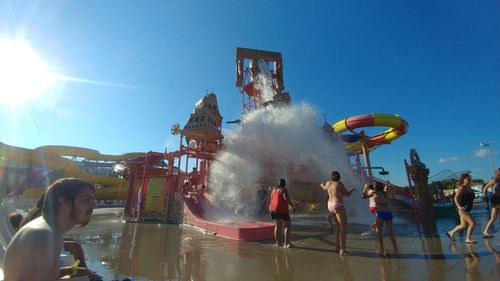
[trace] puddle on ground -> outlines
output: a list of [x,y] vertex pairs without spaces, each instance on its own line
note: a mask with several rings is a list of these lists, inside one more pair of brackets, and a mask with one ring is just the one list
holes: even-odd
[[[191,280],[195,281],[212,280],[239,280],[393,280],[500,280],[500,238],[483,241],[480,234],[488,215],[480,211],[474,214],[479,219],[474,237],[479,243],[467,246],[459,235],[456,243],[451,244],[447,237],[427,237],[419,234],[416,226],[410,222],[403,222],[395,226],[396,232],[401,254],[400,258],[380,258],[376,253],[375,235],[370,235],[367,225],[349,224],[347,246],[350,254],[342,259],[333,250],[333,233],[330,229],[325,215],[300,216],[292,217],[293,225],[292,241],[296,247],[292,249],[277,248],[272,241],[254,242],[234,241],[203,233],[189,227],[166,224],[142,223],[125,223],[113,212],[108,213],[104,211],[94,216],[90,224],[83,228],[76,228],[68,235],[81,242],[86,252],[89,267],[103,276],[105,281],[132,277],[136,280]],[[438,229],[442,234],[445,229],[452,228],[457,221],[446,219],[438,222]],[[387,251],[391,250],[390,241],[386,238]]]

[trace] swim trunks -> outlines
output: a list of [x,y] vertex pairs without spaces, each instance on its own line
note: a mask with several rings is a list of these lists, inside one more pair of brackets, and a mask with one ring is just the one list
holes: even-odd
[[393,218],[392,212],[388,211],[377,211],[376,214],[377,218],[379,218],[385,221],[391,221]]
[[289,214],[285,214],[281,213],[271,212],[271,218],[274,220],[280,219],[284,221],[290,221],[290,216]]

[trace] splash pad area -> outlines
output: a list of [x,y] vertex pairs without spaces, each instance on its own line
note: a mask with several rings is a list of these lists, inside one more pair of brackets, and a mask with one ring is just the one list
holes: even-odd
[[[259,280],[361,280],[450,280],[498,280],[500,276],[500,239],[483,240],[477,230],[472,238],[479,241],[473,245],[464,244],[464,237],[457,235],[457,242],[451,243],[445,235],[427,237],[422,235],[413,221],[398,220],[395,225],[395,232],[400,248],[400,258],[380,258],[376,253],[375,236],[362,234],[369,228],[366,224],[350,223],[348,227],[347,248],[350,254],[342,258],[332,250],[334,238],[326,220],[326,213],[292,215],[293,229],[292,241],[296,247],[292,249],[273,247],[273,241],[252,242],[229,240],[188,227],[170,224],[125,222],[122,217],[123,208],[109,208],[95,210],[89,226],[74,229],[66,235],[79,241],[85,250],[88,266],[103,276],[103,280],[120,280],[131,277],[135,280],[188,280],[199,281],[232,280],[250,281]],[[474,208],[472,214],[477,220],[477,229],[482,229],[487,221],[487,211],[482,208]],[[438,233],[443,233],[458,223],[452,218],[437,220]],[[500,225],[496,223],[497,230]]]
[[[454,247],[446,237],[422,237],[413,222],[400,221],[394,226],[401,253],[400,258],[381,258],[376,254],[375,237],[371,235],[361,235],[369,227],[361,224],[349,224],[347,243],[349,255],[341,259],[333,250],[333,236],[323,213],[315,215],[305,214],[291,215],[294,227],[292,238],[296,248],[288,249],[274,247],[272,241],[253,242],[229,240],[187,227],[168,224],[132,223],[123,221],[119,215],[123,210],[104,209],[96,211],[89,226],[80,229],[76,228],[68,235],[82,243],[86,253],[89,267],[95,270],[107,280],[114,280],[132,277],[136,280],[191,280],[195,281],[232,280],[374,280],[499,280],[500,254],[492,251],[494,249],[500,250],[500,240],[494,239],[483,242],[478,231],[474,236],[479,242],[471,246],[467,246],[459,235]],[[473,210],[473,214],[478,220],[478,229],[483,227],[486,222],[486,210]],[[456,221],[439,220],[437,226],[446,229],[452,226]]]

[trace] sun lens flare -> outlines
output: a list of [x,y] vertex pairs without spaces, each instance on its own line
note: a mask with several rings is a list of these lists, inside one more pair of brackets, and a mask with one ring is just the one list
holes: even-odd
[[38,98],[52,86],[56,80],[54,75],[52,75],[49,68],[35,50],[23,39],[6,39],[0,38],[0,103],[8,104],[14,107],[30,100]]

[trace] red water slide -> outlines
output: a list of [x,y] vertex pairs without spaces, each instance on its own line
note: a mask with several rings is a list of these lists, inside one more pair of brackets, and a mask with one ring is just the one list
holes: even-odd
[[236,218],[232,215],[219,208],[215,207],[211,202],[202,196],[198,195],[189,196],[181,195],[183,197],[185,214],[184,218],[185,224],[192,225],[196,227],[219,236],[234,240],[256,241],[265,240],[269,240],[274,238],[274,223],[270,222],[254,221],[250,220],[246,221],[242,221]]

